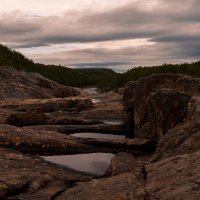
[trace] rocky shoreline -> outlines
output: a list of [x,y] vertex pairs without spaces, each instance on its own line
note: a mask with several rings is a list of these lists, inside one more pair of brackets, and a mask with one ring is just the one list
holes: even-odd
[[[4,89],[1,91],[0,114],[0,167],[0,199],[13,199],[24,200],[28,199],[41,200],[65,200],[69,199],[84,200],[88,199],[101,200],[134,200],[157,199],[161,200],[176,199],[198,199],[200,192],[200,130],[199,109],[200,79],[180,74],[157,74],[127,84],[123,92],[115,91],[105,94],[89,96],[79,89],[66,88],[39,76],[4,68],[0,73],[1,78],[0,82],[5,88],[6,75],[12,72],[17,78],[12,78],[11,84],[6,88],[13,87],[12,95]],[[103,176],[99,176],[74,170],[68,167],[46,161],[38,155],[67,155],[89,153],[96,153],[99,152],[116,154],[107,170]],[[74,137],[69,134],[87,132],[126,135],[130,138],[112,140],[106,139],[84,138]],[[25,93],[23,84],[26,75],[31,79],[28,90],[41,92],[40,98],[32,92],[28,92],[29,96],[20,95],[20,92]],[[102,120],[122,120],[126,119],[124,124],[107,124]],[[42,96],[42,94],[50,94],[54,96]],[[59,91],[64,91],[61,98]],[[94,104],[92,99],[99,99]],[[18,85],[22,86],[20,91]]]

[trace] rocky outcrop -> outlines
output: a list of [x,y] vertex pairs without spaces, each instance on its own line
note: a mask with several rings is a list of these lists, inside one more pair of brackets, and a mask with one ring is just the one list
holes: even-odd
[[8,124],[20,127],[29,126],[36,126],[41,125],[45,130],[45,126],[49,127],[45,125],[61,125],[62,128],[62,125],[91,125],[102,124],[103,122],[96,120],[82,118],[74,117],[67,116],[65,113],[59,113],[54,115],[54,112],[51,116],[51,113],[45,113],[44,114],[43,109],[36,108],[32,108],[26,112],[22,112],[10,110],[0,110],[4,113],[0,114],[0,122],[3,124]]
[[127,139],[112,140],[106,139],[96,139],[72,137],[73,136],[66,135],[53,131],[38,130],[34,130],[27,128],[19,128],[14,126],[6,125],[0,125],[0,146],[5,147],[9,147],[14,148],[20,150],[24,152],[32,152],[37,153],[39,152],[44,154],[48,153],[51,154],[64,154],[62,153],[68,154],[87,153],[104,152],[108,152],[115,153],[121,151],[129,151],[137,153],[135,154],[149,153],[155,151],[155,145],[151,140]]
[[112,160],[110,165],[105,174],[105,176],[112,176],[122,174],[128,172],[129,172],[134,169],[137,163],[137,161],[134,155],[130,153],[124,152],[119,152]]
[[150,164],[146,166],[147,179],[146,186],[146,191],[148,195],[149,199],[159,199],[163,200],[172,199],[180,200],[185,199],[190,200],[199,199],[200,189],[200,151],[193,153],[187,153],[183,155],[175,156],[169,158],[163,159],[160,161]]
[[85,110],[79,113],[79,116],[91,119],[105,120],[106,119],[116,119],[123,120],[123,106],[122,95],[117,92],[112,91],[112,92],[105,93],[101,94],[93,95],[91,97],[93,101],[94,105],[93,104],[93,109],[87,110]]
[[147,78],[143,78],[136,82],[132,82],[128,83],[124,91],[124,103],[125,117],[130,129],[130,137],[141,137],[145,138],[147,137],[159,140],[166,132],[174,127],[179,123],[184,122],[187,114],[187,107],[191,97],[200,94],[200,79],[191,77],[186,75],[176,74],[155,74]]
[[[158,74],[127,84],[124,94],[124,104],[126,121],[130,129],[130,135],[134,139],[119,139],[115,140],[71,137],[69,133],[90,131],[94,132],[117,133],[124,132],[125,125],[115,125],[105,124],[98,120],[107,116],[111,119],[121,113],[121,102],[120,97],[111,93],[101,96],[100,102],[96,103],[92,106],[91,99],[85,97],[65,98],[16,100],[16,99],[0,101],[0,146],[0,157],[1,161],[0,168],[0,199],[40,199],[59,200],[70,199],[84,200],[89,199],[102,200],[106,199],[111,200],[155,199],[164,200],[175,199],[179,200],[186,199],[190,200],[199,199],[200,189],[200,118],[199,79],[179,74],[168,74],[162,75]],[[103,152],[116,154],[105,174],[97,177],[46,162],[42,158],[23,154],[6,148],[16,148],[22,152],[46,154],[73,154]],[[12,124],[13,126],[4,124]]]
[[199,161],[200,151],[200,102],[199,98],[200,90],[200,79],[178,74],[156,74],[138,81],[127,84],[124,95],[124,102],[126,119],[129,124],[132,137],[146,138],[150,138],[158,142],[157,147],[155,152],[149,161],[149,163],[144,164],[142,172],[145,176],[145,181],[144,185],[145,189],[145,199],[178,199],[199,199],[200,189],[200,165]]
[[40,125],[28,126],[27,128],[35,130],[39,130],[54,131],[65,134],[80,133],[82,132],[97,133],[112,134],[121,135],[119,134],[124,135],[126,132],[126,128],[122,125],[115,125],[103,124],[89,125],[83,124],[85,125],[54,125],[50,124],[52,125]]
[[0,148],[0,185],[0,199],[17,199],[24,200],[28,199],[41,200],[48,200],[53,199],[58,195],[68,188],[72,187],[76,182],[85,181],[91,180],[92,176],[87,174],[82,173],[68,168],[59,166],[52,163],[45,162],[41,157],[37,156],[29,156],[13,150],[2,148]]
[[79,111],[91,108],[92,104],[92,102],[90,98],[86,97],[67,97],[65,98],[61,98],[41,99],[28,99],[24,100],[16,99],[9,99],[0,101],[0,108],[5,109],[20,111],[24,112],[28,112],[33,109],[33,110],[38,109],[44,112],[49,112],[68,111]]
[[1,65],[0,70],[0,99],[14,98],[21,99],[34,99],[55,98],[61,98],[71,96],[84,95],[85,93],[81,90],[77,88],[70,87],[61,85],[48,79],[43,77],[40,75],[36,73],[21,71],[13,69],[15,68],[6,67],[2,67]]
[[60,200],[72,199],[81,200],[102,200],[106,199],[111,200],[141,200],[146,198],[146,194],[143,176],[141,172],[142,170],[142,166],[143,166],[141,162],[137,162],[133,168],[130,172],[121,173],[112,177],[108,177],[99,179],[94,179],[91,181],[79,183],[74,187],[68,189],[60,195],[57,199]]

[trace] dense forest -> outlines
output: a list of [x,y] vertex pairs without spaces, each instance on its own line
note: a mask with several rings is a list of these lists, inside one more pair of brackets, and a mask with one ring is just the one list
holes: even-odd
[[101,68],[97,69],[73,69],[62,66],[50,65],[46,65],[38,63],[35,63],[20,53],[14,50],[12,50],[5,46],[0,44],[0,66],[8,66],[12,67],[16,69],[35,72],[40,74],[45,77],[55,81],[61,84],[72,86],[81,87],[83,87],[100,85],[102,84],[98,82],[108,83],[111,78],[111,80],[118,76],[119,75],[112,70],[110,69],[105,69]]
[[0,45],[0,66],[8,66],[13,67],[17,69],[36,72],[44,76],[61,84],[79,87],[96,86],[102,91],[106,91],[120,87],[124,86],[128,81],[133,81],[137,80],[142,77],[156,73],[179,73],[188,74],[194,76],[200,77],[200,62],[179,64],[171,65],[173,64],[164,64],[159,66],[141,67],[132,68],[126,72],[121,74],[117,73],[110,69],[105,69],[101,68],[97,69],[73,69],[62,66],[51,65],[47,65],[36,63],[22,55],[22,54],[3,45]]

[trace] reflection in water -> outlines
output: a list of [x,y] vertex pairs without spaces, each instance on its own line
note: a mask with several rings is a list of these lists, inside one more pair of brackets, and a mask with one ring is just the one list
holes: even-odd
[[83,89],[86,93],[90,95],[94,95],[99,94],[98,89],[99,88],[93,87],[89,88],[83,88]]
[[113,125],[123,125],[123,121],[121,120],[102,120],[103,123]]
[[84,132],[86,133],[77,133],[71,134],[71,136],[85,138],[95,138],[99,139],[97,138],[108,139],[112,140],[117,139],[125,139],[125,136],[123,135],[115,135],[109,134],[93,133],[88,133]]
[[88,154],[82,154],[70,155],[50,156],[43,156],[43,158],[47,161],[53,162],[54,163],[64,165],[73,169],[80,171],[91,173],[99,175],[103,175],[109,166],[112,158],[114,157],[114,154],[106,153],[92,153]]
[[101,102],[101,99],[92,99],[92,103],[95,104]]

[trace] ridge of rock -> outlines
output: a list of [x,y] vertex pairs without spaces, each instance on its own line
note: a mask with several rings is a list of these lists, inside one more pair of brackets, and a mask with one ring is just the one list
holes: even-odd
[[67,86],[61,85],[42,76],[36,73],[19,70],[9,67],[0,66],[0,100],[9,98],[26,99],[34,99],[55,98],[61,98],[71,96],[84,95],[85,93],[81,90],[80,89]]

